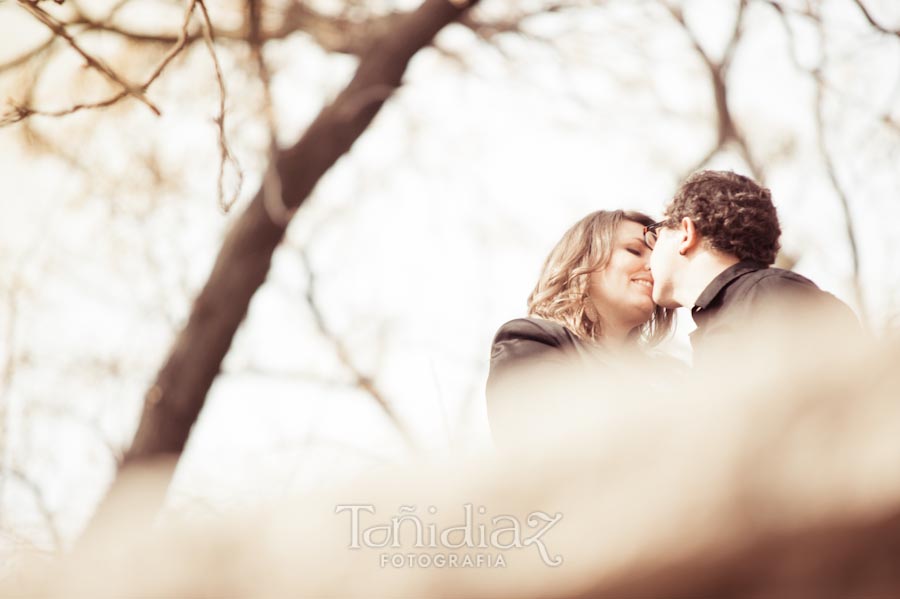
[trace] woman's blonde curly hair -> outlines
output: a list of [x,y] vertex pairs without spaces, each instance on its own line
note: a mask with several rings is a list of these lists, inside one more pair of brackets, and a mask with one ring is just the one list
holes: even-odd
[[[611,211],[600,210],[589,214],[569,229],[553,249],[545,262],[537,284],[528,299],[528,315],[552,321],[564,326],[581,339],[598,342],[603,336],[601,315],[596,314],[588,299],[589,274],[605,267],[610,259],[616,232],[622,221],[630,221],[647,226],[655,221],[641,212],[619,210]],[[649,321],[635,328],[631,334],[642,339],[647,345],[654,345],[666,337],[672,329],[674,312],[657,305]]]

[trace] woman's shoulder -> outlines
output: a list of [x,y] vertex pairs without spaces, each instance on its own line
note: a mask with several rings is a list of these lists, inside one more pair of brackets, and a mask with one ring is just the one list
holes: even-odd
[[526,317],[511,320],[503,324],[498,330],[494,337],[494,343],[517,339],[534,341],[556,346],[567,344],[572,337],[565,327],[555,322],[535,317]]
[[491,347],[490,360],[489,386],[512,371],[521,372],[520,368],[527,366],[532,368],[538,365],[547,366],[567,362],[569,354],[574,350],[566,328],[559,324],[539,318],[529,317],[511,320],[503,324],[496,333]]

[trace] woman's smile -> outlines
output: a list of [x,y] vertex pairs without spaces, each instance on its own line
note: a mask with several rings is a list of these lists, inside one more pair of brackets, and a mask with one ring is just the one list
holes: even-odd
[[651,278],[633,278],[631,281],[640,287],[650,296],[652,296],[653,282]]

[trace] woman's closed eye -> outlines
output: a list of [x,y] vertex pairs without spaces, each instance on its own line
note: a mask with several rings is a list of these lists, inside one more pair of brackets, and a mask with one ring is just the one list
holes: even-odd
[[642,256],[642,251],[634,248],[626,248],[628,252],[632,253],[634,255],[639,257]]

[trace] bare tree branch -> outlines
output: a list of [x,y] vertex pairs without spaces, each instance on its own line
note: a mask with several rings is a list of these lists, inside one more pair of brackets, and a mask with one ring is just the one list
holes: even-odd
[[247,0],[247,17],[248,41],[252,58],[262,87],[263,99],[263,110],[269,138],[268,145],[267,167],[262,181],[263,204],[272,222],[281,227],[286,227],[295,212],[285,207],[282,196],[281,183],[276,166],[278,153],[277,136],[277,125],[271,88],[271,75],[263,53],[263,45],[264,41],[261,22],[262,0]]
[[[786,16],[786,9],[778,3],[771,0],[764,0],[776,11],[787,35],[791,60],[796,69],[807,74],[812,78],[815,88],[814,111],[818,149],[829,181],[838,199],[844,219],[844,223],[851,257],[853,290],[861,321],[865,324],[869,322],[859,276],[859,251],[855,231],[854,220],[850,207],[849,197],[838,177],[836,169],[826,138],[827,125],[823,110],[826,90],[828,84],[823,74],[825,63],[824,55],[816,68],[803,68],[796,53],[794,32]],[[824,26],[818,13],[812,10],[800,13],[813,21],[818,31],[820,44],[824,44]],[[888,115],[885,120],[891,121]]]
[[824,96],[824,86],[817,71],[816,82],[815,115],[819,149],[828,178],[838,198],[844,218],[845,231],[850,249],[854,293],[861,319],[864,324],[868,322],[867,312],[859,279],[859,250],[855,232],[854,219],[851,211],[849,198],[837,175],[836,169],[826,139],[826,125],[823,112]]
[[662,3],[684,31],[695,51],[706,67],[712,84],[717,118],[717,138],[715,144],[694,166],[689,169],[688,173],[701,169],[720,151],[731,142],[735,144],[739,152],[756,180],[763,182],[765,173],[753,155],[745,138],[735,123],[728,104],[728,95],[727,74],[737,46],[741,37],[743,20],[747,2],[740,0],[732,34],[724,51],[721,61],[717,62],[710,57],[686,22],[680,8],[667,2]]
[[353,360],[346,346],[341,340],[328,326],[315,298],[315,285],[316,277],[306,253],[303,249],[298,248],[298,253],[307,273],[306,302],[312,313],[318,329],[322,336],[330,341],[341,364],[352,374],[356,386],[374,399],[394,426],[398,430],[407,446],[412,449],[417,448],[417,443],[405,424],[401,421],[391,405],[375,384],[374,380],[369,376],[363,373]]
[[[9,446],[9,437],[11,410],[10,390],[15,376],[16,366],[17,337],[16,332],[18,303],[16,287],[14,283],[7,291],[7,327],[5,339],[6,354],[0,381],[0,469],[6,469],[11,468],[12,462],[11,458],[12,452]],[[0,476],[0,527],[3,523],[6,483],[5,477]]]
[[514,33],[536,41],[547,42],[552,42],[529,31],[523,26],[526,21],[537,16],[563,12],[567,10],[585,8],[582,4],[570,2],[559,2],[529,10],[522,10],[501,20],[484,20],[470,12],[458,22],[471,30],[482,40],[493,44],[497,37],[503,34]]
[[[201,35],[213,62],[219,93],[218,112],[214,120],[217,130],[220,158],[217,186],[217,196],[221,210],[227,213],[236,201],[242,187],[244,174],[229,145],[225,130],[225,104],[227,95],[223,75],[215,48],[213,27],[203,0],[191,0],[186,8],[182,25],[177,38],[143,84],[136,86],[128,84],[99,59],[86,52],[67,31],[66,24],[56,20],[31,0],[16,0],[22,6],[54,32],[55,37],[39,48],[13,62],[20,63],[49,47],[57,36],[63,39],[84,58],[88,64],[122,87],[122,91],[100,102],[82,103],[56,111],[45,111],[32,108],[25,104],[14,104],[10,111],[0,117],[0,127],[17,123],[33,115],[60,117],[70,115],[83,110],[109,107],[130,96],[139,99],[149,106],[157,115],[161,114],[158,108],[146,98],[145,93],[177,55],[187,46],[190,37],[188,32],[195,9],[199,8],[201,19]],[[229,165],[233,168],[237,179],[233,193],[226,200],[224,188],[225,171]],[[84,15],[80,14],[81,21],[73,22],[99,27],[97,23],[88,20]],[[120,2],[113,10],[112,15],[121,7]]]
[[788,40],[789,55],[793,65],[797,70],[806,73],[810,73],[809,69],[803,67],[797,54],[796,43],[796,36],[794,30],[789,21],[784,8],[779,3],[769,0],[765,3],[773,7],[782,25]]
[[[206,31],[213,32],[212,24],[206,24],[199,33],[188,33],[187,26],[196,6],[201,6],[201,14],[206,12],[202,0],[191,0],[185,14],[185,25],[177,36],[136,32],[113,24],[112,19],[126,2],[118,2],[102,21],[87,16],[76,2],[69,2],[76,10],[76,17],[66,22],[55,20],[37,6],[36,0],[17,0],[18,2],[42,13],[39,17],[47,25],[46,19],[51,19],[54,35],[43,45],[0,66],[0,71],[21,65],[50,48],[57,37],[61,37],[71,44],[75,44],[73,35],[67,33],[68,29],[78,29],[79,33],[97,31],[118,35],[133,42],[171,45],[170,50],[143,85],[135,86],[126,83],[100,60],[90,56],[77,44],[73,46],[91,65],[95,64],[123,88],[121,92],[101,101],[76,104],[68,108],[52,111],[37,109],[25,104],[13,104],[0,118],[0,127],[16,123],[35,115],[54,117],[67,116],[83,110],[108,108],[129,96],[138,95],[149,102],[144,94],[175,56],[185,48],[200,40],[206,41]],[[265,32],[258,21],[254,32],[249,31],[250,22],[243,28],[216,31],[215,38],[229,41],[248,41],[255,38],[257,44],[284,38],[298,31],[303,31],[312,36],[319,46],[329,51],[363,56],[373,41],[392,27],[404,14],[393,12],[361,20],[342,15],[326,15],[301,2],[294,2],[289,4],[277,28]],[[560,3],[524,12],[499,21],[482,21],[467,15],[461,22],[485,41],[493,44],[501,33],[515,33],[552,46],[556,41],[533,34],[522,27],[523,22],[532,17],[577,8],[583,8],[583,4],[576,2]],[[230,150],[224,135],[224,126],[217,121],[221,159],[218,192],[220,206],[226,213],[236,199],[237,191],[230,200],[225,201],[222,181],[226,165],[233,165],[239,182],[243,180],[243,173]],[[283,222],[285,214],[276,210],[272,214]],[[159,115],[158,108],[152,105],[152,109]],[[220,91],[224,88],[219,76]],[[500,52],[506,52],[499,46],[495,46]],[[217,76],[221,72],[217,64]],[[240,190],[240,182],[235,189]]]
[[872,17],[870,13],[864,5],[861,0],[852,0],[860,10],[866,19],[876,30],[889,35],[900,37],[900,29],[890,30],[880,24]]
[[[260,190],[226,237],[206,285],[196,299],[187,324],[175,340],[170,354],[146,396],[143,412],[135,437],[112,488],[98,510],[93,522],[104,521],[103,515],[127,495],[127,473],[141,471],[143,465],[162,462],[168,463],[166,479],[171,477],[171,458],[181,453],[240,324],[244,320],[250,301],[267,276],[274,251],[283,239],[285,228],[273,223],[264,205],[264,189]],[[380,110],[384,100],[367,101],[361,109],[351,111],[352,118],[346,118],[348,106],[354,106],[374,88],[385,86],[399,87],[409,62],[418,51],[429,44],[438,31],[461,16],[470,4],[461,7],[444,0],[426,0],[417,9],[404,15],[392,29],[374,41],[369,52],[363,56],[351,81],[330,105],[324,108],[293,147],[280,152],[276,163],[285,207],[290,210],[296,209],[306,200],[320,179],[352,146]],[[165,489],[157,489],[158,495],[147,499],[150,505],[161,505]],[[89,526],[86,536],[90,538],[93,527]]]
[[[65,109],[54,111],[47,111],[35,109],[25,105],[13,105],[12,110],[5,115],[0,115],[0,127],[19,122],[33,115],[56,117],[66,116],[87,109],[95,109],[109,107],[130,96],[145,98],[144,93],[176,56],[180,53],[187,43],[187,32],[194,9],[199,0],[191,0],[185,14],[184,22],[179,36],[172,47],[163,58],[145,82],[138,87],[134,87],[119,80],[117,75],[110,70],[108,75],[113,77],[125,88],[120,92],[102,101],[91,103],[80,103]],[[109,69],[97,59],[91,57],[77,45],[61,23],[56,22],[56,29],[51,28],[61,37],[65,39],[83,55],[90,64],[100,65],[94,68]],[[151,105],[152,110],[158,115],[162,114],[155,106]],[[32,6],[27,0],[16,0],[20,3]],[[33,7],[45,15],[47,14],[41,9]]]
[[[220,152],[220,161],[217,185],[217,195],[222,212],[227,213],[236,201],[240,192],[243,182],[243,171],[234,157],[227,141],[225,130],[225,106],[226,94],[225,85],[213,38],[213,27],[208,14],[204,0],[192,0],[200,9],[202,17],[202,25],[204,40],[214,65],[217,83],[219,88],[219,111],[214,121],[217,127]],[[225,169],[229,163],[235,169],[238,180],[234,192],[228,201],[224,196],[224,183]]]
[[[96,440],[107,450],[112,461],[120,465],[124,455],[123,448],[110,439],[103,430],[100,422],[101,418],[100,414],[91,415],[87,414],[80,414],[70,408],[43,401],[37,400],[26,403],[26,410],[29,415],[39,414],[43,421],[49,417],[76,423],[91,432]],[[75,367],[82,369],[89,367],[83,364],[79,364]]]
[[246,365],[234,366],[221,372],[220,376],[238,377],[243,376],[253,376],[265,379],[281,379],[289,381],[306,382],[318,385],[336,388],[346,388],[349,382],[338,380],[325,376],[318,372],[312,371],[300,371],[275,369],[268,367],[262,367],[251,363]]
[[[253,36],[261,44],[271,41],[284,39],[298,32],[305,33],[314,39],[317,45],[329,52],[361,56],[368,50],[373,40],[392,28],[404,13],[392,12],[360,19],[343,14],[326,14],[318,11],[307,2],[290,2],[281,15],[278,24],[274,28],[266,29],[258,22],[255,34],[250,31],[251,24],[249,20],[244,26],[232,29],[217,29],[215,38],[220,41],[233,42],[249,41]],[[515,33],[543,43],[553,42],[529,31],[522,26],[525,21],[535,16],[588,7],[597,3],[571,1],[555,3],[545,7],[524,11],[501,20],[484,20],[469,13],[459,22],[473,31],[483,41],[494,43],[499,35],[506,33]],[[134,42],[140,43],[172,45],[179,40],[179,36],[163,33],[156,34],[134,31],[111,22],[112,13],[102,20],[92,18],[82,12],[75,4],[77,16],[64,24],[68,27],[80,27],[81,32],[96,31],[117,35]],[[186,46],[202,40],[202,33],[192,33],[187,36]]]
[[50,48],[57,39],[57,35],[52,35],[45,41],[39,45],[23,54],[4,63],[0,63],[0,72],[13,69],[24,64],[40,55]]
[[[36,256],[39,246],[47,239],[43,234],[33,238],[21,257],[9,272],[5,292],[7,327],[4,341],[6,354],[0,378],[0,471],[13,469],[12,449],[9,440],[13,383],[17,374],[19,343],[18,319],[20,302],[19,297],[23,290],[24,279],[22,274],[25,270],[28,262]],[[6,478],[0,475],[0,526],[4,515],[5,489]]]
[[35,505],[43,518],[45,525],[53,543],[54,549],[57,552],[61,550],[63,545],[60,533],[52,511],[47,504],[42,489],[22,471],[16,469],[12,469],[1,473],[4,476],[8,476],[17,481],[25,487],[33,497]]
[[135,88],[124,80],[109,67],[100,60],[94,57],[84,50],[67,31],[64,25],[38,6],[37,2],[26,0],[17,0],[18,4],[51,30],[57,36],[65,40],[71,48],[84,58],[88,65],[102,74],[112,82],[122,87],[124,95],[130,96],[145,104],[149,109],[159,116],[160,111],[145,95],[143,89]]

